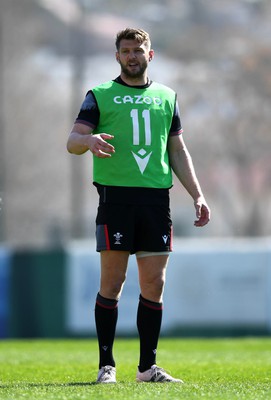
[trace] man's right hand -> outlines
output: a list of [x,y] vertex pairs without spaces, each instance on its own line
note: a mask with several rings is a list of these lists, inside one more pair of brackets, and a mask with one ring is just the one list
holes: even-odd
[[93,134],[93,129],[86,125],[79,123],[75,123],[69,135],[67,143],[67,149],[70,153],[79,155],[83,154],[89,150],[97,157],[104,158],[111,157],[111,154],[115,152],[115,148],[110,144],[106,141],[114,138],[114,136],[106,133]]
[[115,152],[115,147],[106,141],[115,138],[112,135],[104,133],[99,133],[101,134],[96,134],[92,135],[88,138],[89,146],[90,151],[96,156],[100,158],[104,158],[111,157],[111,153]]

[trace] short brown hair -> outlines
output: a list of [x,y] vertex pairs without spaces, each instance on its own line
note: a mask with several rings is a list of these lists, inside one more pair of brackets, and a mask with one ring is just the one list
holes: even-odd
[[120,41],[124,39],[129,40],[136,40],[140,45],[146,42],[146,46],[150,48],[151,47],[151,43],[149,34],[145,31],[141,29],[127,28],[126,29],[119,32],[117,34],[115,44],[118,51],[120,46]]

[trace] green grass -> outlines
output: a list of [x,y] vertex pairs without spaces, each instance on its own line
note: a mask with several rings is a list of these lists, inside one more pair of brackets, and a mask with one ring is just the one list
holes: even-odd
[[7,340],[0,341],[0,399],[50,399],[54,400],[85,399],[105,400],[132,399],[150,400],[195,399],[243,399],[248,400],[271,399],[271,338],[251,338],[247,339],[160,339],[157,363],[173,375],[181,378],[185,381],[185,385],[173,384],[135,383],[135,376],[138,359],[138,340],[116,340],[115,349],[115,356],[117,363],[117,375],[118,383],[114,385],[98,385],[94,383],[96,378],[97,370],[97,345],[95,340]]

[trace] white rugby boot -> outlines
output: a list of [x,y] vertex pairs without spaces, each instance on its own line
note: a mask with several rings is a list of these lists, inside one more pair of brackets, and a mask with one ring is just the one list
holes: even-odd
[[184,383],[182,380],[174,378],[168,374],[165,370],[161,368],[156,365],[152,365],[151,368],[143,372],[138,371],[136,377],[136,381],[139,382],[150,382],[165,383],[169,382],[176,383]]
[[98,372],[98,375],[96,383],[101,383],[105,384],[112,383],[116,383],[116,368],[112,366],[108,365],[107,366],[103,366]]

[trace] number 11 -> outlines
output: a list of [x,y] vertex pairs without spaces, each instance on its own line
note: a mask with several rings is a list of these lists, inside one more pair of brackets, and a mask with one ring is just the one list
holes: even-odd
[[[133,144],[135,145],[139,145],[140,140],[139,125],[139,119],[138,110],[136,109],[132,109],[130,113],[131,119],[132,117],[133,129]],[[142,118],[144,119],[145,131],[145,145],[151,145],[151,136],[150,115],[150,111],[146,109],[142,111]]]

